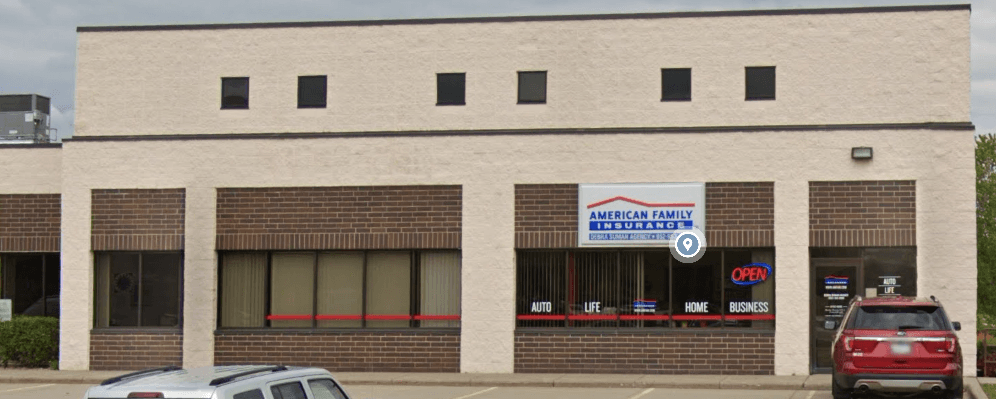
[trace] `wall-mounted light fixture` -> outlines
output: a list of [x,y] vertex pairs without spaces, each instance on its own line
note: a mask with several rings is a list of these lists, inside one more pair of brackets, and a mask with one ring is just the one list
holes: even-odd
[[872,159],[873,155],[873,149],[870,147],[853,147],[851,153],[852,159],[859,160],[865,160]]

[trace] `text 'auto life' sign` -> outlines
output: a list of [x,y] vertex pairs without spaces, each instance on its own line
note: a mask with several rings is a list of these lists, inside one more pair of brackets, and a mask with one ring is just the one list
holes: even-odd
[[579,247],[601,246],[666,246],[674,233],[694,227],[705,233],[705,183],[645,183],[641,184],[579,184]]

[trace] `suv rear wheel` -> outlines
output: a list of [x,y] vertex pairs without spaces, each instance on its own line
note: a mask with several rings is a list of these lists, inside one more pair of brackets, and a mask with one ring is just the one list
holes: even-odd
[[847,390],[841,387],[837,384],[836,379],[832,377],[831,382],[831,387],[832,397],[835,399],[851,399],[852,397],[851,393]]

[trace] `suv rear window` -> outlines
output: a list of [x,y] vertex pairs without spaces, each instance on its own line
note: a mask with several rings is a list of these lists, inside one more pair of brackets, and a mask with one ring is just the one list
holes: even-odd
[[857,329],[884,329],[888,330],[909,329],[932,330],[946,330],[950,329],[943,311],[939,307],[933,306],[859,306],[848,328]]
[[265,399],[263,395],[261,390],[257,389],[253,390],[235,394],[232,399]]

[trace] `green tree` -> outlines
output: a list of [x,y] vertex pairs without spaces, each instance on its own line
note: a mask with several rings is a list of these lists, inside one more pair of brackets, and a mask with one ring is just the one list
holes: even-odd
[[980,323],[988,322],[991,326],[996,319],[996,135],[984,135],[977,136],[976,143],[976,160],[977,222],[978,312]]

